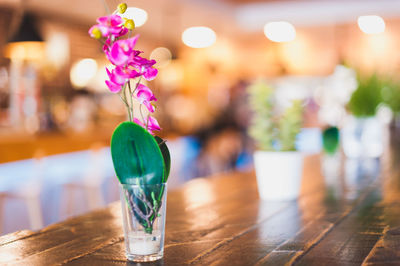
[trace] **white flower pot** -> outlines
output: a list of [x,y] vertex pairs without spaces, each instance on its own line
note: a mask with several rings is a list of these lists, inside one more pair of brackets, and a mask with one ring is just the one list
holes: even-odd
[[270,200],[291,200],[295,199],[299,196],[302,176],[303,164],[303,158],[301,153],[296,151],[291,152],[278,152],[256,151],[254,154],[254,160],[259,194],[261,199]]

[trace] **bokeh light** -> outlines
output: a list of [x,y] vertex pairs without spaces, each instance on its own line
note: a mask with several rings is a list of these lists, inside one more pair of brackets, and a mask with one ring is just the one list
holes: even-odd
[[288,22],[284,21],[279,21],[275,22],[271,22],[267,23],[264,27],[264,33],[268,39],[274,42],[288,42],[294,40],[296,36],[296,31],[293,25]]
[[182,41],[188,46],[194,48],[203,48],[208,47],[214,44],[216,40],[216,33],[211,29],[207,27],[192,27],[185,30],[182,35]]
[[79,61],[72,66],[70,73],[70,78],[72,85],[76,88],[82,88],[86,86],[96,74],[97,70],[97,64],[95,60],[93,59],[87,58]]
[[120,14],[121,17],[134,20],[135,26],[135,27],[139,27],[143,26],[146,22],[148,17],[148,15],[146,11],[140,8],[134,7],[128,7],[124,14]]
[[376,34],[383,33],[385,30],[385,23],[383,19],[379,16],[374,15],[371,15],[367,16],[362,16],[358,17],[358,25],[362,32],[366,33],[367,34]]

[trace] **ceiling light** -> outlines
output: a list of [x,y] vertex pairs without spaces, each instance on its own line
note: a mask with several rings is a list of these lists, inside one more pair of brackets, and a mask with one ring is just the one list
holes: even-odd
[[135,26],[135,27],[139,27],[145,24],[146,20],[147,22],[148,15],[146,11],[142,9],[134,7],[128,7],[124,14],[119,14],[121,17],[134,20]]
[[153,59],[157,61],[156,65],[158,68],[162,68],[166,66],[170,63],[172,58],[172,54],[170,50],[164,47],[158,47],[153,50],[150,55],[150,59]]
[[93,59],[87,58],[81,60],[72,66],[70,73],[70,79],[73,86],[77,88],[82,88],[86,86],[96,74],[97,72],[97,64],[95,60]]
[[384,32],[385,28],[385,23],[383,19],[379,16],[374,15],[371,15],[367,16],[362,16],[358,17],[358,25],[361,30],[362,31],[367,34],[376,34]]
[[45,45],[46,59],[51,63],[51,65],[57,68],[60,68],[64,65],[68,63],[69,59],[69,53],[70,49],[69,44],[69,36],[64,33],[54,33],[50,35],[49,36]]
[[293,25],[288,22],[284,21],[279,21],[275,22],[271,22],[267,23],[264,27],[264,33],[268,39],[274,42],[288,42],[294,40],[296,36],[296,31]]
[[42,60],[43,58],[44,43],[39,31],[37,30],[35,17],[29,14],[24,14],[21,22],[18,29],[14,34],[14,35],[7,43],[5,50],[5,55],[7,58],[25,60]]
[[194,48],[203,48],[208,47],[215,43],[216,39],[216,35],[214,31],[211,29],[207,27],[191,27],[187,29],[182,33],[182,41],[188,46]]

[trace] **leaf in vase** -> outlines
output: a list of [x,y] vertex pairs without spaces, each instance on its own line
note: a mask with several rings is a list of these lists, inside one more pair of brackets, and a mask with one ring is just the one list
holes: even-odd
[[111,141],[111,153],[115,171],[117,176],[122,184],[159,184],[164,182],[165,168],[163,156],[157,142],[152,135],[147,132],[144,128],[132,122],[123,122],[114,131]]

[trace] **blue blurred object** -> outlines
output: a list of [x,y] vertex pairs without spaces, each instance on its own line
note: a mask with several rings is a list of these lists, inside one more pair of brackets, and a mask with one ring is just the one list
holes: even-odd
[[[84,189],[89,184],[96,184],[102,191],[103,196],[109,196],[105,203],[113,201],[118,197],[111,198],[110,196],[108,179],[116,181],[113,165],[111,160],[110,149],[107,147],[96,151],[88,150],[49,156],[38,159],[30,159],[0,164],[0,192],[4,197],[0,204],[4,205],[3,211],[0,215],[0,233],[6,233],[26,228],[37,229],[32,227],[32,209],[31,202],[38,201],[38,206],[34,206],[35,217],[42,218],[44,226],[62,220],[60,209],[63,197],[67,196],[67,202],[74,206],[74,215],[87,211],[88,203],[85,207],[85,203],[84,190],[76,195],[64,195],[65,185],[70,184],[79,184]],[[83,201],[83,204],[77,204]],[[29,213],[29,220],[27,216]]]
[[167,140],[167,144],[169,148],[171,155],[171,171],[169,179],[169,189],[173,189],[181,185],[185,182],[195,177],[196,173],[196,160],[198,157],[201,148],[198,140],[194,137],[188,136],[184,136],[171,140]]
[[236,162],[236,166],[237,170],[242,171],[247,171],[253,168],[253,159],[252,154],[246,151],[244,151],[240,153]]
[[307,154],[313,154],[320,153],[322,149],[322,133],[320,128],[303,128],[299,134],[298,134],[296,142],[296,148],[297,150]]
[[181,175],[184,176],[184,180],[189,180],[193,178],[194,176],[194,168],[195,162],[200,152],[201,146],[199,142],[195,137],[187,136],[186,137],[182,137],[182,140],[185,144],[186,149],[184,154],[185,154],[183,162],[181,171]]

